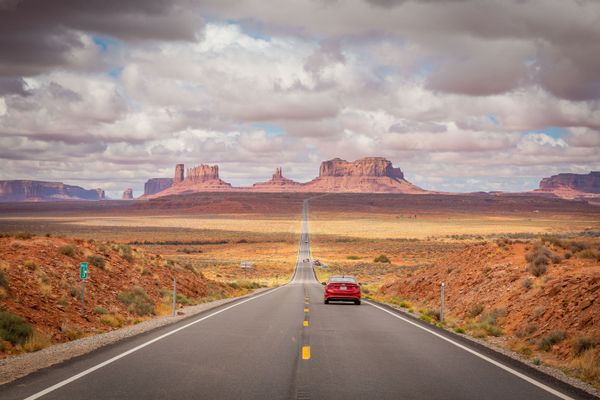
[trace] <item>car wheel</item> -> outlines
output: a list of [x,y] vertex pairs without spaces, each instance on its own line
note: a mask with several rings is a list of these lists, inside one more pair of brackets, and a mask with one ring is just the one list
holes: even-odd
[[324,304],[329,304],[329,300],[324,300]]
[[355,303],[357,305],[361,305],[361,301],[360,300],[356,300]]

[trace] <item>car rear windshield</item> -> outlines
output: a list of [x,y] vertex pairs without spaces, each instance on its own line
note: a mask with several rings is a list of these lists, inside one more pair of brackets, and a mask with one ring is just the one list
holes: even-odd
[[329,281],[333,283],[356,283],[356,281],[354,278],[348,277],[331,277]]

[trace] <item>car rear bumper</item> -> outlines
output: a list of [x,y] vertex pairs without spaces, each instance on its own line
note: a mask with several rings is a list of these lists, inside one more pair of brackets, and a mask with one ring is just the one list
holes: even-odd
[[336,301],[350,301],[361,300],[361,296],[360,293],[326,293],[324,294],[324,298],[325,300]]

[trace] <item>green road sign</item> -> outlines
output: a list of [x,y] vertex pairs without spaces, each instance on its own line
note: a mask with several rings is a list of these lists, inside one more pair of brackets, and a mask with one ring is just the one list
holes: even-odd
[[81,262],[80,265],[80,278],[83,279],[87,279],[88,277],[88,263],[86,262]]

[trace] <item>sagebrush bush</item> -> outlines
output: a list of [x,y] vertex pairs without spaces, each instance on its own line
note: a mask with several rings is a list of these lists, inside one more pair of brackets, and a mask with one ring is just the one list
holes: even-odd
[[33,328],[21,317],[10,313],[6,311],[0,311],[0,338],[9,342],[14,345],[20,344],[24,344],[33,332]]
[[59,252],[64,255],[71,257],[74,257],[76,253],[76,248],[75,246],[71,244],[67,244],[59,247]]
[[89,264],[104,270],[105,266],[105,261],[103,257],[98,255],[91,255],[87,257],[87,260]]
[[581,337],[576,338],[572,345],[573,350],[575,355],[579,356],[586,351],[594,347],[598,344],[598,340],[595,338],[583,336],[579,336]]
[[387,256],[382,254],[374,258],[374,262],[379,263],[391,263],[391,262]]
[[479,315],[483,312],[484,308],[483,304],[477,303],[471,306],[468,312],[468,316],[472,318],[473,318]]
[[125,304],[128,305],[128,309],[129,311],[141,316],[154,314],[154,303],[144,290],[143,288],[135,286],[131,290],[118,293],[118,299]]
[[15,239],[26,240],[32,239],[34,235],[32,233],[28,232],[19,232],[14,235]]
[[26,268],[31,271],[35,271],[38,267],[36,263],[34,261],[30,260],[26,260],[23,265]]
[[557,330],[551,332],[547,335],[541,338],[538,343],[538,349],[545,351],[549,351],[554,345],[560,342],[566,338],[566,333],[561,330]]
[[2,288],[8,290],[9,288],[9,284],[7,279],[3,271],[0,271],[0,288]]

